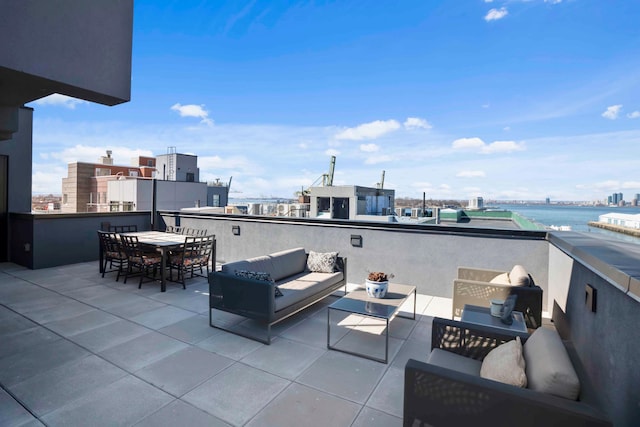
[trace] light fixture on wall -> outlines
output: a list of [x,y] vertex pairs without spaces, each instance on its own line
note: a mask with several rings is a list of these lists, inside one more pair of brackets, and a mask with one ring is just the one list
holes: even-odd
[[351,235],[350,240],[352,246],[355,247],[362,247],[362,236],[360,235]]
[[232,227],[232,231],[233,235],[237,235],[236,236],[240,235],[240,226],[236,225],[235,225],[233,226]]

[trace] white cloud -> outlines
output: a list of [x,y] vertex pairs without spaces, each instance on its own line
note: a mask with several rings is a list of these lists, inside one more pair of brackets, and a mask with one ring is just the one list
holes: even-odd
[[373,165],[392,161],[394,159],[390,156],[388,155],[375,155],[377,156],[373,156],[366,159],[365,164],[369,165]]
[[88,104],[88,102],[86,101],[74,98],[64,95],[55,93],[46,97],[34,101],[35,104],[43,106],[49,105],[56,106],[61,106],[70,109],[75,109],[76,105],[83,104]]
[[182,105],[179,103],[175,103],[171,108],[171,110],[177,111],[181,117],[193,117],[200,118],[202,123],[206,124],[210,126],[213,125],[213,120],[209,118],[209,112],[204,109],[205,105],[196,105],[194,104]]
[[518,143],[511,141],[497,141],[487,144],[481,139],[477,137],[471,138],[461,138],[453,141],[452,146],[453,150],[460,150],[475,151],[486,154],[499,153],[505,153],[517,151],[524,151],[526,148],[524,142]]
[[461,138],[453,141],[452,146],[453,149],[460,150],[481,149],[486,146],[483,140],[477,137],[472,138]]
[[432,126],[425,119],[413,117],[410,117],[405,120],[404,124],[403,124],[405,128],[409,130],[418,129],[430,129]]
[[627,117],[632,119],[639,118],[640,118],[640,111],[634,111],[628,114],[627,113]]
[[490,104],[488,103],[484,104],[481,106],[481,107],[485,109],[486,109],[490,108]]
[[482,178],[486,176],[485,172],[483,171],[461,171],[456,174],[457,177],[466,178]]
[[[623,182],[621,186],[622,189],[632,189],[636,190],[640,188],[640,181],[625,181],[627,182]],[[628,198],[631,199],[631,198],[632,197]]]
[[484,18],[487,22],[501,19],[508,15],[508,11],[505,7],[501,7],[503,8],[497,9],[493,8],[486,14]]
[[107,149],[112,151],[112,157],[114,160],[114,164],[121,165],[128,165],[131,159],[141,156],[147,156],[151,157],[155,155],[150,150],[132,149],[124,147],[117,147],[115,146],[106,148],[95,146],[89,146],[81,144],[76,145],[57,152],[53,152],[48,155],[53,159],[62,160],[65,164],[77,162],[98,162],[101,157],[106,155]]
[[327,149],[324,153],[325,155],[330,156],[337,156],[341,153],[337,150],[333,149]]
[[364,152],[376,152],[379,150],[379,146],[375,144],[371,143],[372,144],[361,144],[360,146],[360,150]]
[[384,121],[379,120],[363,124],[353,128],[348,128],[335,135],[335,139],[348,140],[353,140],[374,139],[390,132],[392,132],[400,128],[400,124],[395,120],[390,120]]
[[606,111],[602,113],[602,117],[612,120],[614,120],[618,118],[618,116],[622,109],[622,105],[618,103],[618,105],[609,106]]
[[505,131],[509,131],[512,129],[508,126],[507,126],[502,129]]
[[562,2],[562,0],[544,0],[545,3],[558,4]]
[[482,152],[487,154],[494,153],[507,153],[517,151],[525,151],[525,146],[524,142],[518,143],[511,141],[495,141],[482,149]]
[[492,0],[484,0],[485,3],[491,3],[494,1]]

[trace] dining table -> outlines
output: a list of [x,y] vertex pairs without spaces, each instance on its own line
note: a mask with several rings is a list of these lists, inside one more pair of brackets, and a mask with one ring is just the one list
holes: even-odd
[[157,231],[139,231],[137,232],[132,232],[120,233],[121,235],[137,237],[140,245],[152,247],[161,254],[161,292],[166,292],[166,272],[168,252],[179,247],[185,243],[185,235],[176,233]]

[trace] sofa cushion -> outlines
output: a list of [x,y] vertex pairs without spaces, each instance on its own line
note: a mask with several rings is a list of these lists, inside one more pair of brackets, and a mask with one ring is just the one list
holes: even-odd
[[553,330],[542,327],[537,329],[529,338],[524,345],[524,355],[526,362],[526,373],[528,381],[528,388],[573,400],[577,400],[580,390],[580,382],[566,350],[557,332]]
[[444,350],[435,347],[428,356],[427,363],[444,368],[475,376],[480,376],[482,361],[463,356]]
[[483,360],[480,372],[481,377],[501,382],[519,387],[526,387],[527,383],[527,379],[525,371],[525,361],[523,355],[522,345],[519,336],[515,339],[504,343],[490,351]]
[[312,272],[329,273],[333,273],[335,270],[337,259],[338,252],[333,252],[321,253],[310,251],[306,264],[307,269]]
[[509,273],[505,272],[493,278],[490,282],[490,283],[495,284],[510,285],[511,283],[509,277]]
[[509,279],[512,286],[530,286],[529,276],[525,268],[521,265],[514,265],[514,266],[509,274]]
[[301,247],[273,253],[267,256],[271,259],[271,274],[275,281],[303,272],[306,265],[307,256],[304,248]]
[[329,273],[315,273],[302,273],[277,282],[278,285],[284,296],[275,300],[275,312],[292,305],[316,294],[335,284],[343,279],[343,272]]

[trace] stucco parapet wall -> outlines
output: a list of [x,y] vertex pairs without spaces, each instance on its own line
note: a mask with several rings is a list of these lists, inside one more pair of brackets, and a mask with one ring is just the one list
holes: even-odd
[[260,222],[269,223],[298,223],[302,225],[324,227],[328,226],[358,229],[387,229],[399,232],[433,234],[448,234],[460,236],[475,236],[482,237],[511,238],[529,240],[546,240],[547,231],[518,230],[510,229],[476,228],[429,224],[415,224],[391,223],[376,221],[346,220],[318,218],[272,217],[248,215],[205,213],[192,213],[162,210],[157,212],[161,215],[166,216],[184,217],[206,219],[206,218],[225,219],[232,221]]
[[640,302],[640,245],[613,240],[585,233],[571,232],[549,232],[549,242],[578,261],[586,267],[602,277],[631,297]]
[[150,211],[130,211],[128,212],[93,212],[71,213],[44,213],[40,214],[28,213],[10,213],[11,216],[15,218],[41,220],[50,220],[76,218],[106,217],[116,217],[131,216],[133,217],[148,216],[152,215]]

